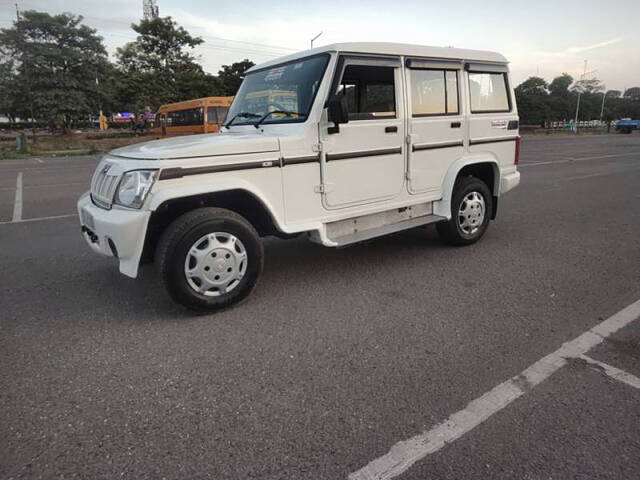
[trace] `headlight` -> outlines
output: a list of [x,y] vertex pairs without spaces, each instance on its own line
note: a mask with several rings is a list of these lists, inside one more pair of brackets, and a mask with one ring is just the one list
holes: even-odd
[[120,181],[114,202],[125,207],[140,209],[145,199],[156,179],[157,175],[157,170],[133,170],[125,173]]

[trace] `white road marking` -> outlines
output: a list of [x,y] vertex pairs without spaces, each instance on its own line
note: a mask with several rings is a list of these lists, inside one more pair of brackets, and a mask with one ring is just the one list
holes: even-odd
[[585,355],[582,355],[580,358],[590,364],[600,367],[605,374],[614,379],[638,389],[640,389],[640,378],[623,370],[617,368],[611,365],[596,360],[592,358]]
[[[37,189],[55,187],[62,187],[82,185],[86,186],[88,184],[87,180],[82,182],[72,182],[66,183],[46,184],[24,185],[22,190],[33,189]],[[0,191],[9,190],[15,189],[13,187],[0,187]]]
[[43,163],[45,162],[41,159],[40,158],[36,158],[36,160],[37,162],[42,164]]
[[567,180],[571,181],[576,180],[586,179],[604,176],[608,176],[620,174],[626,174],[632,172],[638,171],[638,168],[630,168],[626,169],[621,169],[613,170],[606,172],[601,172],[589,174],[567,177],[566,181]]
[[359,470],[349,475],[349,480],[380,480],[393,478],[403,473],[415,463],[426,456],[436,452],[465,434],[504,408],[543,381],[567,363],[567,358],[580,358],[593,347],[621,328],[629,324],[640,317],[640,299],[584,333],[573,340],[563,344],[559,349],[539,360],[519,374],[507,380],[468,404],[466,408],[453,414],[447,419],[430,430],[395,444],[386,454],[374,460]]
[[19,172],[17,176],[15,197],[14,202],[14,207],[13,212],[12,221],[15,222],[21,221],[22,217],[23,207],[23,191],[22,172]]
[[628,152],[630,153],[616,154],[605,155],[586,157],[565,157],[565,160],[550,161],[536,162],[521,162],[518,166],[518,168],[528,166],[534,166],[565,163],[593,160],[612,158],[622,157],[629,156],[640,156],[640,152]]
[[616,171],[616,172],[603,172],[591,174],[577,176],[567,177],[567,180],[571,181],[573,180],[577,180],[593,178],[603,176],[607,176],[614,175],[620,173],[627,173],[625,172]]
[[0,225],[3,225],[19,223],[24,223],[40,221],[47,220],[61,219],[66,218],[77,217],[77,214],[68,214],[64,215],[60,215],[54,216],[42,217],[23,219],[16,221],[10,221],[0,222]]
[[640,152],[628,152],[630,153],[617,154],[597,155],[599,156],[583,157],[576,158],[573,160],[579,161],[590,160],[594,160],[608,158],[614,158],[626,156],[640,155]]
[[566,163],[572,161],[570,160],[558,160],[556,161],[534,162],[521,162],[518,164],[518,168],[524,167],[535,166],[554,164]]

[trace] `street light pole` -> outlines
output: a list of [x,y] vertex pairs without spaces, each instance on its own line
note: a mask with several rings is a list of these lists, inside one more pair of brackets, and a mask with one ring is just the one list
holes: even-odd
[[[576,110],[574,122],[574,133],[577,134],[578,132],[578,117],[579,113],[580,101],[582,89],[582,84],[581,87],[578,91]],[[599,70],[593,70],[588,72],[586,71],[587,65],[587,59],[584,62],[584,71],[580,78],[580,82],[584,80],[587,75],[594,74]]]
[[[579,89],[578,92],[577,102],[574,123],[574,133],[577,134],[578,130],[578,119],[580,102],[581,94],[581,89]],[[586,74],[587,65],[587,61],[585,58],[584,63],[584,70],[582,75],[579,80],[583,80],[583,79]]]
[[321,32],[310,40],[310,47],[313,48],[313,42],[322,35],[323,32],[321,30]]

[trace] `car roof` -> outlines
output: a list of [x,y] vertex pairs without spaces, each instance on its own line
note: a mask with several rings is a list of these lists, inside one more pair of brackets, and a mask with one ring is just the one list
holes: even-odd
[[326,45],[277,58],[252,67],[248,72],[265,68],[312,55],[328,52],[355,53],[362,54],[387,55],[401,55],[406,56],[439,59],[449,59],[506,64],[507,60],[504,56],[496,52],[445,47],[439,47],[397,43],[381,42],[356,42],[352,43],[338,43]]

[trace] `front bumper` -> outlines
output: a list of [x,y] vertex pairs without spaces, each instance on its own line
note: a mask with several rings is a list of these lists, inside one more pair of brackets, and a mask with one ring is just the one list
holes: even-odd
[[95,252],[104,256],[115,257],[119,260],[119,269],[121,273],[133,278],[137,276],[139,263],[144,245],[150,212],[120,208],[115,206],[109,211],[94,205],[88,192],[78,199],[77,207],[82,228],[82,234],[90,248]]

